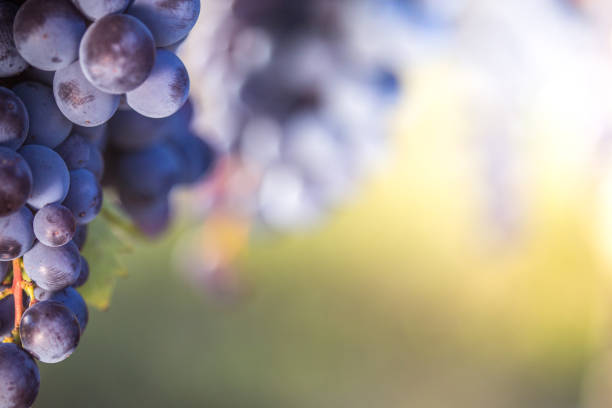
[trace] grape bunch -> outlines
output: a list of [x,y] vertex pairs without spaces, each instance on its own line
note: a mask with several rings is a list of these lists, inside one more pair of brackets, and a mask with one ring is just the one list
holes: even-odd
[[[219,30],[197,32],[209,49],[209,60],[199,64],[211,80],[193,95],[201,95],[206,112],[204,126],[216,129],[221,138],[215,142],[229,154],[238,167],[228,179],[227,190],[234,190],[235,178],[245,173],[242,190],[229,192],[224,206],[273,230],[293,230],[309,226],[351,195],[361,180],[380,164],[386,154],[387,116],[401,89],[397,66],[390,55],[372,57],[363,47],[373,43],[363,32],[363,27],[354,26],[356,9],[366,1],[336,2],[324,0],[300,1],[274,0],[234,0],[230,2],[217,1],[218,21],[201,26],[219,26]],[[192,65],[196,66],[199,58],[194,49]],[[361,36],[358,41],[353,35],[358,32]]]
[[76,289],[86,283],[89,275],[88,261],[79,253],[85,243],[89,225],[102,210],[103,184],[115,188],[121,204],[143,232],[153,235],[163,232],[170,218],[168,197],[173,185],[194,183],[209,172],[216,155],[210,146],[190,131],[191,106],[188,102],[190,83],[186,68],[172,50],[185,39],[197,20],[200,10],[200,0],[36,0],[16,1],[0,0],[0,339],[5,339],[0,345],[0,408],[30,407],[37,396],[40,378],[35,361],[56,363],[64,360],[73,353],[87,324],[88,312],[85,301]]

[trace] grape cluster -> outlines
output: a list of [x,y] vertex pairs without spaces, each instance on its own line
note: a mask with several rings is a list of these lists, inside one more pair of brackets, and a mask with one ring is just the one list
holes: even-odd
[[[358,182],[378,164],[386,149],[386,114],[400,91],[400,83],[396,68],[392,61],[364,56],[354,44],[352,23],[355,5],[363,2],[335,2],[323,0],[301,1],[269,0],[262,1],[234,0],[227,6],[219,5],[218,30],[212,34],[202,31],[202,37],[209,40],[209,59],[202,66],[211,82],[200,94],[213,102],[206,106],[207,127],[213,127],[222,138],[215,141],[228,152],[241,169],[233,173],[247,175],[241,191],[229,191],[227,203],[230,209],[276,230],[292,230],[310,225],[352,193]],[[231,177],[226,189],[234,189],[235,177]]]
[[87,305],[76,289],[87,281],[90,266],[80,253],[86,240],[88,224],[102,211],[103,183],[116,188],[121,204],[144,232],[153,235],[165,230],[169,219],[168,194],[174,185],[195,182],[208,173],[215,156],[214,151],[190,131],[191,107],[188,101],[190,82],[184,64],[171,50],[187,36],[199,16],[200,0],[36,0],[16,1],[0,0],[0,284],[0,361],[0,408],[30,407],[37,396],[40,378],[35,360],[47,363],[57,363],[69,357],[77,346],[88,321]]

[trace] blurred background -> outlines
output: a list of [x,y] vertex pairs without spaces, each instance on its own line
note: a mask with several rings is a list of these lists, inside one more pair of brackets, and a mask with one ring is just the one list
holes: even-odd
[[213,176],[192,192],[178,191],[173,231],[157,242],[130,242],[132,252],[120,255],[129,273],[118,281],[108,310],[91,312],[90,325],[75,356],[58,366],[41,366],[43,382],[37,407],[289,407],[420,407],[513,407],[598,408],[612,405],[612,4],[606,0],[335,0],[204,0],[200,22],[179,50],[191,74],[195,130],[222,153]]

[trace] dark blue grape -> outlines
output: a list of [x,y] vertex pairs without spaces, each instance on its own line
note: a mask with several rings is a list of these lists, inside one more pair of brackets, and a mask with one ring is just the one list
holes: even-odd
[[0,78],[14,76],[24,71],[28,66],[27,62],[21,56],[18,52],[14,43],[12,26],[18,7],[8,1],[0,0]]
[[23,256],[25,270],[38,286],[46,290],[55,291],[63,289],[74,284],[77,280],[80,273],[80,255],[77,246],[71,242],[61,247],[49,247],[39,242]]
[[110,144],[117,149],[125,151],[137,151],[148,147],[164,139],[166,135],[172,132],[173,123],[168,118],[160,119],[154,119],[145,117],[136,112],[130,110],[128,111],[118,111],[114,117],[108,123],[108,135]]
[[89,264],[85,257],[81,257],[81,269],[78,280],[73,284],[73,287],[77,288],[82,286],[87,282],[90,273]]
[[172,217],[169,199],[167,195],[161,195],[158,197],[149,198],[135,197],[125,193],[120,196],[122,206],[139,230],[148,237],[154,238],[162,234],[168,229]]
[[76,231],[73,238],[73,243],[77,246],[79,250],[83,249],[87,239],[88,231],[88,226],[86,225],[77,225]]
[[145,25],[136,18],[126,15],[107,15],[91,25],[86,32],[80,47],[80,62],[84,75],[94,86],[103,91],[114,94],[122,94],[133,90],[142,84],[150,74],[155,60],[155,45],[152,35]]
[[169,139],[169,144],[176,152],[181,164],[179,183],[188,184],[195,183],[202,179],[206,176],[210,174],[216,160],[216,153],[212,147],[206,142],[200,138],[189,133],[180,136],[177,134]]
[[120,100],[119,96],[106,93],[101,91],[92,85],[85,77],[81,69],[80,63],[77,61],[67,67],[56,72],[53,85],[54,97],[59,108],[66,117],[75,124],[87,127],[92,127],[102,125],[112,117],[116,111]]
[[14,21],[14,37],[17,49],[23,58],[32,65],[42,70],[53,71],[61,69],[67,66],[78,58],[78,47],[86,28],[86,22],[70,2],[66,0],[27,0],[20,8]]
[[200,0],[134,0],[127,12],[144,22],[152,32],[158,47],[163,47],[173,44],[186,37],[195,24],[199,16],[200,10]]
[[24,349],[28,351],[32,356],[42,362],[49,363],[55,363],[63,361],[71,355],[78,345],[80,337],[80,330],[77,318],[69,308],[58,302],[50,300],[44,300],[27,309],[23,315],[19,331]]
[[62,144],[58,146],[55,150],[64,160],[69,170],[73,170],[85,167],[90,159],[92,147],[85,139],[85,138],[78,133],[73,132]]
[[92,172],[98,181],[101,181],[104,173],[105,166],[104,159],[100,150],[96,146],[90,145],[91,149],[90,152],[90,156],[88,161],[85,165],[86,169]]
[[54,151],[45,146],[35,145],[25,145],[18,151],[28,163],[33,175],[33,186],[31,195],[27,202],[32,207],[38,209],[43,207],[48,204],[57,203],[62,202],[68,193],[70,178],[66,165],[62,158]]
[[97,216],[101,209],[103,197],[101,187],[95,176],[88,169],[79,169],[70,172],[70,189],[66,198],[63,204],[73,212],[78,224],[86,224],[92,221]]
[[162,118],[167,117],[175,113],[181,108],[188,98],[190,85],[189,77],[186,68],[180,59],[171,52],[163,49],[158,49],[155,64],[151,73],[147,79],[137,88],[126,94],[128,105],[137,112],[145,116],[153,118]]
[[53,149],[63,142],[68,136],[72,128],[72,124],[60,111],[55,101],[52,88],[37,82],[24,82],[13,87],[13,91],[23,102],[28,112],[29,120],[29,134],[25,143],[43,145]]
[[9,343],[0,344],[0,407],[5,408],[26,408],[32,406],[38,394],[40,382],[40,377],[38,368],[30,356],[16,345]]
[[98,148],[103,150],[106,144],[108,123],[103,124],[98,126],[92,127],[86,127],[75,125],[72,130],[85,138],[89,142],[97,146]]
[[76,221],[71,211],[62,205],[58,204],[50,204],[40,209],[34,217],[33,226],[34,232],[37,239],[46,246],[57,247],[65,245],[71,241],[76,231]]
[[[14,299],[12,295],[0,300],[0,340],[10,335],[12,330],[14,326]],[[0,286],[0,292],[8,287]]]
[[4,217],[0,217],[0,261],[9,261],[21,257],[31,248],[34,241],[34,236],[32,224],[33,216],[30,210],[23,206],[19,211],[11,215]]
[[30,196],[32,190],[33,180],[31,169],[23,157],[14,151],[0,146],[0,217],[9,215],[18,211],[26,202]]
[[152,198],[161,196],[167,194],[177,181],[180,173],[180,164],[176,155],[172,149],[165,145],[159,144],[142,151],[123,154],[120,158],[117,167],[119,178],[119,191],[129,192],[132,196],[146,198]]
[[28,113],[24,104],[20,98],[12,91],[4,87],[0,87],[0,147],[7,147],[16,150],[21,146],[27,137],[29,126],[29,120]]
[[39,288],[36,288],[34,293],[37,300],[42,301],[49,300],[59,302],[68,308],[76,317],[79,323],[81,335],[84,331],[88,322],[88,311],[86,303],[80,294],[72,287],[68,287],[68,288],[55,292],[46,291]]
[[0,282],[2,282],[6,277],[8,273],[11,268],[11,262],[6,262],[0,261]]
[[73,4],[88,18],[91,20],[96,20],[107,15],[121,13],[128,7],[130,0],[72,0]]

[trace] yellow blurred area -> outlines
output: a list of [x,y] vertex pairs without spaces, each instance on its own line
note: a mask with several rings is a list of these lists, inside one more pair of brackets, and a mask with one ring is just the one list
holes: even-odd
[[[322,226],[293,237],[256,237],[240,263],[246,274],[256,280],[293,280],[296,287],[322,281],[319,306],[303,312],[338,323],[338,308],[355,307],[344,324],[353,328],[363,320],[364,324],[355,334],[364,344],[364,360],[379,347],[398,347],[388,362],[396,378],[387,383],[400,383],[405,387],[395,406],[527,406],[526,399],[514,387],[529,395],[528,383],[567,390],[570,399],[579,397],[582,378],[591,358],[607,347],[610,318],[609,269],[601,225],[600,184],[588,160],[566,160],[578,148],[567,142],[580,137],[581,125],[570,118],[554,117],[558,112],[546,102],[530,104],[523,136],[519,143],[520,190],[524,209],[519,229],[508,238],[500,238],[483,215],[482,178],[474,146],[472,117],[466,113],[466,79],[457,67],[438,62],[415,69],[408,81],[412,85],[410,96],[397,111],[391,162],[367,183],[360,195]],[[347,299],[346,291],[356,294],[352,304],[329,300],[335,296]],[[397,336],[391,346],[381,339],[390,332]],[[381,375],[388,372],[383,365],[374,370]],[[381,327],[370,325],[379,318]]]

